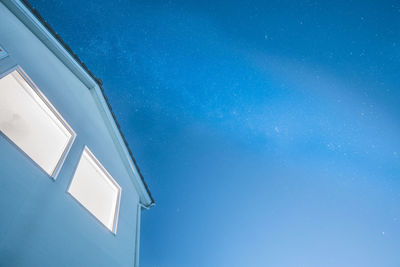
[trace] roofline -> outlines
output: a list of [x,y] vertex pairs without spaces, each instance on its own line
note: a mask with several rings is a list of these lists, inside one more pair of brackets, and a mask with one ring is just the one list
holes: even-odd
[[106,116],[111,124],[110,127],[113,128],[116,140],[121,145],[122,151],[128,160],[128,164],[132,172],[135,177],[139,176],[140,182],[136,181],[142,192],[141,202],[144,207],[149,208],[155,204],[154,200],[134,157],[132,152],[118,122],[106,95],[105,94],[101,79],[97,78],[72,50],[43,18],[34,7],[33,8],[27,0],[0,0],[6,5],[13,14],[17,17],[53,52],[90,90],[94,90],[95,94],[103,108]]

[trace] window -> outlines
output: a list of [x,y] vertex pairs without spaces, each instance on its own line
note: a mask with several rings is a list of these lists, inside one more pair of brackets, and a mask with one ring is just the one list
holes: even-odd
[[95,157],[87,147],[85,147],[68,191],[72,196],[90,212],[113,233],[116,233],[121,193],[121,188],[118,184]]
[[20,68],[15,68],[2,77],[0,75],[0,131],[50,176],[55,178],[75,138],[76,134],[46,98]]

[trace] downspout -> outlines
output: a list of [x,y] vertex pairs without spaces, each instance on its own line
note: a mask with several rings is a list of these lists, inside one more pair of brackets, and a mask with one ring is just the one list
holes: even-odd
[[139,267],[139,263],[140,247],[140,233],[141,217],[141,213],[142,209],[146,209],[147,210],[154,206],[155,205],[154,202],[149,205],[144,205],[140,203],[137,206],[137,214],[136,229],[135,246],[134,261],[134,265],[135,267]]
[[136,225],[135,244],[134,263],[134,267],[139,267],[139,263],[140,245],[140,232],[141,214],[142,204],[139,203],[137,206]]

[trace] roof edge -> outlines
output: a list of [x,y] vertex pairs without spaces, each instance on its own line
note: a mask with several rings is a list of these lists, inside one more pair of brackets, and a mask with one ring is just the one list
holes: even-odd
[[[78,78],[90,89],[97,88],[104,101],[101,101],[107,108],[111,117],[109,122],[114,123],[121,141],[122,141],[120,145],[125,148],[130,160],[134,164],[130,164],[134,175],[139,176],[141,183],[148,198],[148,201],[143,201],[142,205],[147,208],[154,206],[155,202],[140,170],[127,141],[122,131],[106,95],[105,94],[101,79],[97,78],[72,50],[45,20],[33,6],[26,0],[0,0],[2,2],[7,6],[12,13],[16,16],[32,31],[32,27],[36,27],[36,31],[33,32]],[[60,57],[56,52],[57,51],[62,52],[64,57]],[[27,12],[30,12],[37,21],[34,21]],[[52,38],[45,36],[49,34]],[[33,22],[33,24],[28,24],[29,22]],[[44,35],[39,37],[38,34]],[[23,10],[24,7],[28,10]],[[44,31],[40,26],[46,30]]]

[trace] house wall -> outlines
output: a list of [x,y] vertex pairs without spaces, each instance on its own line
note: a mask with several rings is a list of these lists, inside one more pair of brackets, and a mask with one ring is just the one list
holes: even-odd
[[[139,196],[121,159],[91,91],[33,34],[0,2],[0,45],[9,53],[9,57],[0,60],[0,74],[18,64],[45,95],[76,133],[77,137],[56,180],[50,178],[13,144],[0,135],[0,266],[134,266],[136,227]],[[122,188],[122,193],[117,234],[113,234],[72,198],[67,191],[82,151],[86,144]]]

